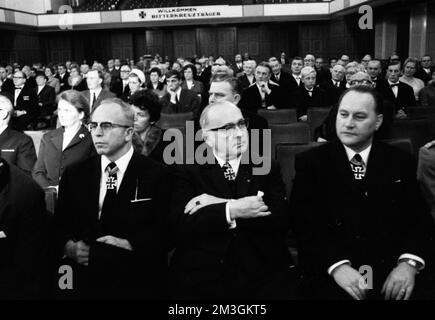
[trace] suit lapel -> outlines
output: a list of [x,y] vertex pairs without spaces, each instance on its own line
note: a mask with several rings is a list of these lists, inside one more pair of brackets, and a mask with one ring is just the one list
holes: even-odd
[[238,195],[243,196],[247,195],[249,193],[249,189],[252,184],[251,182],[252,178],[252,169],[251,165],[241,163],[238,172],[236,180],[237,192]]
[[[134,198],[135,191],[139,184],[139,170],[140,160],[139,156],[134,152],[132,157],[128,165],[120,186],[118,193],[118,203],[123,203],[128,202]],[[141,177],[142,180],[145,177]]]
[[100,192],[101,170],[101,156],[93,157],[93,162],[91,163],[90,170],[88,173],[89,178],[88,179],[89,183],[87,185],[87,189],[84,194],[87,194],[89,201],[89,205],[91,206],[90,211],[92,214],[88,217],[91,221],[91,226],[94,226],[95,232],[98,230],[99,220],[99,200]]
[[63,140],[63,135],[64,129],[62,128],[61,130],[57,130],[53,132],[53,134],[50,139],[55,147],[61,152],[62,152]]
[[68,145],[65,149],[66,151],[69,147],[70,148],[84,140],[85,136],[86,138],[87,129],[82,125],[79,130]]

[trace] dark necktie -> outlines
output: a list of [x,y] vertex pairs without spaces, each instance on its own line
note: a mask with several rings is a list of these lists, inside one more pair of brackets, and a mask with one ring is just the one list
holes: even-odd
[[229,163],[230,162],[225,162],[225,163],[222,167],[222,168],[224,171],[224,176],[226,180],[230,181],[234,181],[236,179],[236,175],[234,171]]
[[114,212],[116,211],[117,182],[117,173],[119,169],[113,161],[106,167],[105,171],[109,174],[106,180],[106,194],[103,203],[100,220],[103,231],[103,233],[109,232],[111,224],[110,222]]
[[364,178],[366,169],[365,166],[365,165],[360,154],[355,154],[353,158],[350,161],[351,168],[354,176],[355,181],[356,180],[361,180]]
[[93,98],[91,106],[91,112],[93,110],[96,102],[96,95],[94,91],[93,96]]
[[178,96],[176,93],[175,98],[176,103],[178,106],[179,102]]
[[394,84],[390,84],[390,86],[391,88],[396,87],[400,86],[399,85],[398,83],[392,83]]
[[313,94],[313,91],[311,90],[307,90],[308,93],[311,98]]

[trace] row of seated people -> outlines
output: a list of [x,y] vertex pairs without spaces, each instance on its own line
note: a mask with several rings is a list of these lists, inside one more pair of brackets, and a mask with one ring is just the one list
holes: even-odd
[[[340,97],[336,121],[337,139],[298,156],[295,163],[296,174],[290,200],[285,193],[285,187],[277,162],[255,163],[254,154],[248,155],[249,137],[245,115],[234,103],[241,97],[232,91],[233,78],[215,79],[211,84],[210,104],[202,112],[199,121],[210,162],[199,162],[168,168],[150,159],[134,144],[141,121],[139,106],[151,99],[158,105],[157,96],[144,90],[134,95],[143,97],[131,106],[115,98],[105,99],[92,113],[88,128],[82,126],[90,107],[77,91],[64,91],[58,106],[59,116],[64,127],[46,135],[46,142],[52,144],[51,152],[61,154],[59,164],[70,147],[82,146],[82,158],[65,166],[58,178],[58,204],[49,229],[44,212],[44,196],[40,187],[11,163],[0,160],[0,188],[4,221],[1,241],[10,248],[2,263],[3,273],[9,277],[3,282],[10,290],[0,290],[7,297],[31,297],[41,293],[41,279],[46,290],[57,289],[55,294],[65,298],[127,298],[160,299],[166,297],[178,299],[293,299],[297,298],[380,299],[433,298],[433,223],[415,176],[416,168],[412,156],[376,140],[373,135],[382,125],[384,109],[383,98],[367,84],[355,84]],[[297,269],[287,247],[287,236],[290,228],[295,232],[299,263]],[[9,119],[13,108],[8,98],[0,97],[2,118]],[[374,278],[361,285],[360,265],[371,268]],[[167,253],[173,250],[168,270]],[[59,265],[64,270],[65,276],[59,275]],[[67,127],[75,121],[75,128]],[[41,160],[48,157],[40,153]]]

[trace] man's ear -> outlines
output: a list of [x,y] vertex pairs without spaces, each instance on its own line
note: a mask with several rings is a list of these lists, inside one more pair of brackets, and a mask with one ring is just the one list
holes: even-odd
[[234,104],[237,105],[238,105],[239,101],[240,103],[241,98],[240,94],[236,93],[234,96]]
[[379,129],[382,124],[383,120],[383,114],[379,114],[377,115],[376,126],[376,132]]

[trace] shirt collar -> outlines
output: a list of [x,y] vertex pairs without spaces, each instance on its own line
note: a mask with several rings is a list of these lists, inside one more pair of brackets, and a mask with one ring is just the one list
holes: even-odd
[[399,84],[400,81],[398,81],[394,83],[392,81],[388,80],[389,85],[395,84]]
[[[238,158],[230,160],[228,160],[228,162],[231,166],[235,174],[237,175],[241,160],[241,156],[238,157]],[[221,168],[223,167],[223,166],[226,162],[226,160],[224,160],[217,156],[214,150],[213,149],[213,153]]]
[[296,79],[301,79],[301,76],[299,75],[292,74],[292,76]]
[[[360,152],[359,153],[365,165],[367,166],[369,154],[371,150],[372,144],[370,144],[367,148]],[[344,147],[349,161],[355,156],[356,152],[350,148],[344,145],[343,145]]]
[[90,90],[92,96],[93,94],[94,92],[96,96],[97,97],[97,99],[100,94],[102,90],[101,86],[100,88],[99,88],[95,90]]
[[[126,171],[128,165],[133,155],[134,150],[132,146],[128,152],[121,157],[117,160],[116,159],[115,163],[121,173],[124,174]],[[101,166],[102,174],[104,175],[106,168],[112,161],[110,161],[105,155],[101,155]]]

